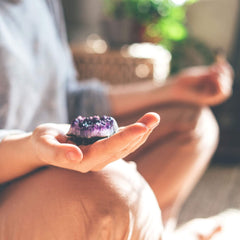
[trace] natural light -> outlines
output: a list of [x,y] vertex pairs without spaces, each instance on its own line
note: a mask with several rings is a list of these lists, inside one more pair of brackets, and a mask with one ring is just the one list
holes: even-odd
[[183,5],[186,1],[187,0],[170,0],[176,5]]

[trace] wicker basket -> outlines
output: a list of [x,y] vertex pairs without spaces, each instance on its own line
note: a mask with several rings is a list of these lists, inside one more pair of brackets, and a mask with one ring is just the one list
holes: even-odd
[[120,51],[108,51],[102,54],[93,53],[89,53],[85,51],[81,48],[72,47],[73,56],[74,60],[79,76],[79,80],[85,80],[91,78],[97,78],[105,82],[113,84],[121,84],[133,82],[143,81],[153,79],[154,64],[152,59],[128,57],[123,56]]

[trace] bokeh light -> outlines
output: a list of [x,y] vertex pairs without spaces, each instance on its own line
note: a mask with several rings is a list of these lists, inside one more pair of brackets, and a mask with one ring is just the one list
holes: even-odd
[[174,4],[180,6],[184,4],[187,0],[171,0]]

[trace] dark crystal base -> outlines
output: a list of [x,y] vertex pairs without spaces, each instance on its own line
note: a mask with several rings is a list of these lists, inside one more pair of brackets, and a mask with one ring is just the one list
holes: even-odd
[[75,143],[77,145],[88,145],[92,144],[97,141],[103,139],[108,137],[98,137],[84,138],[78,137],[74,135],[68,135],[68,139]]

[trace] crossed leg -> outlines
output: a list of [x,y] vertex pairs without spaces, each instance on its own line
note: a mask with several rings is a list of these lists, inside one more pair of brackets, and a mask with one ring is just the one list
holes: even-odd
[[[147,181],[150,187],[131,164],[119,160],[109,165],[100,172],[83,174],[77,172],[56,168],[45,168],[13,182],[0,191],[0,239],[8,240],[17,239],[31,240],[46,239],[84,239],[89,240],[93,239],[136,240],[159,240],[163,230],[159,205],[162,210],[165,223],[171,218],[176,217],[181,206],[203,172],[216,148],[218,136],[218,128],[216,122],[209,109],[183,105],[170,105],[155,109],[161,116],[161,123],[149,139],[140,150],[129,156],[128,160],[135,160],[138,170]],[[130,122],[138,116],[134,115],[127,118]],[[122,118],[121,123],[127,123]]]
[[[156,196],[163,215],[163,220],[165,224],[170,220],[175,221],[181,207],[193,188],[204,172],[216,148],[218,141],[218,126],[213,115],[209,109],[190,105],[178,104],[173,104],[151,109],[159,113],[161,120],[160,124],[154,131],[147,142],[137,151],[126,159],[136,162],[138,170],[147,181],[153,190]],[[136,114],[120,120],[121,124],[127,124],[137,119],[139,116]]]
[[155,197],[152,191],[146,182],[138,173],[134,164],[127,163],[122,160],[118,160],[99,172],[91,172],[86,174],[53,167],[42,169],[38,171],[13,182],[0,191],[0,239],[7,240],[40,240],[44,239],[53,240],[67,240],[65,239],[77,240],[81,239],[90,240],[160,240],[163,228],[161,220],[161,214]]

